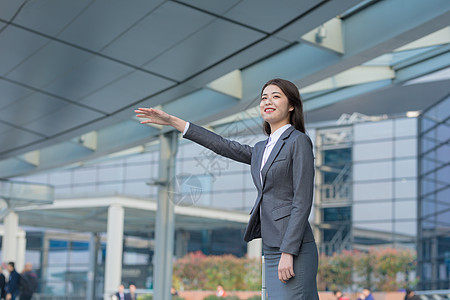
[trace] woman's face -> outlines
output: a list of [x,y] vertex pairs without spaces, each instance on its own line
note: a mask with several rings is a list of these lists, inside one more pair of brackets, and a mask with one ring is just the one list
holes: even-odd
[[260,107],[260,112],[263,120],[269,123],[272,129],[272,132],[284,125],[289,124],[289,118],[290,112],[294,109],[289,104],[287,97],[279,87],[275,85],[268,85],[263,91],[261,96]]

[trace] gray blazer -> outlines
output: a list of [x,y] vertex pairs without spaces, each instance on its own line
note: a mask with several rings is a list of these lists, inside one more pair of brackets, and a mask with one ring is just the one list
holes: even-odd
[[283,133],[275,145],[262,170],[261,169],[262,158],[267,140],[256,143],[254,147],[243,145],[237,142],[226,139],[202,127],[191,123],[184,137],[197,143],[209,149],[222,156],[251,165],[251,174],[258,193],[256,201],[250,213],[250,219],[243,239],[247,242],[261,237],[265,246],[277,248],[282,252],[298,255],[302,243],[315,241],[308,219],[311,209],[313,198],[314,176],[314,160],[311,141],[308,136],[291,126]]

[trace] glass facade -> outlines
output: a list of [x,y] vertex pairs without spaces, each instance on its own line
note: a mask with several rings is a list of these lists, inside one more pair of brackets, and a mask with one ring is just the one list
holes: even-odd
[[408,245],[413,248],[416,240],[417,221],[417,118],[396,118],[372,122],[358,123],[354,125],[353,131],[354,135],[353,144],[353,195],[352,218],[355,244],[382,244],[395,247],[400,244]]
[[360,122],[338,126],[317,128],[316,139],[316,167],[318,171],[316,178],[315,216],[316,236],[321,251],[329,255],[347,249],[355,249],[366,250],[370,247],[377,246],[404,247],[413,248],[416,240],[417,220],[417,119],[403,117]]
[[420,157],[419,166],[420,173],[419,196],[418,269],[420,277],[420,289],[450,289],[450,283],[450,96],[439,103],[425,111],[420,118],[419,133],[419,153]]

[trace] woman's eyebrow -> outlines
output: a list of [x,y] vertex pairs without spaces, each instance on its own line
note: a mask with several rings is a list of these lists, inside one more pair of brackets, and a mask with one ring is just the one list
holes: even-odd
[[[276,91],[272,92],[272,94],[276,94],[274,93],[279,94],[281,95],[281,93]],[[260,96],[267,96],[267,94],[263,94]]]

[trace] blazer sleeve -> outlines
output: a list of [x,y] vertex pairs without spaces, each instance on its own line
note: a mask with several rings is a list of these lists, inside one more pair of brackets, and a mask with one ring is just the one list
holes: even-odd
[[240,144],[239,142],[226,139],[202,127],[196,125],[190,122],[187,132],[182,136],[185,138],[190,140],[211,150],[217,154],[231,159],[240,162],[244,163],[249,164],[251,163],[251,159],[253,147],[246,145]]
[[280,247],[280,251],[296,255],[298,255],[308,223],[308,218],[310,214],[313,200],[314,176],[314,159],[312,149],[312,144],[308,136],[303,134],[296,137],[292,147],[293,174],[293,197],[291,215]]

